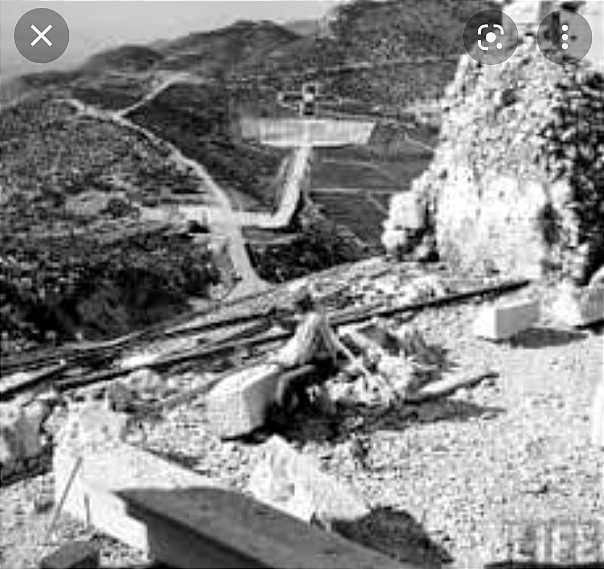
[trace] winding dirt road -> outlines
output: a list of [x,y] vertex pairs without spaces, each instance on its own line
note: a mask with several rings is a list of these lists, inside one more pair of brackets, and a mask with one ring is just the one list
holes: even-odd
[[[283,196],[278,210],[272,214],[234,210],[226,193],[213,179],[204,167],[195,160],[185,156],[175,145],[159,137],[145,128],[126,118],[127,113],[138,107],[141,102],[120,111],[111,111],[99,109],[74,98],[63,100],[72,105],[78,113],[99,120],[108,121],[141,134],[152,143],[170,150],[169,160],[192,170],[201,179],[200,192],[210,192],[213,198],[213,205],[184,205],[179,207],[179,213],[187,218],[207,223],[212,235],[224,235],[227,239],[228,253],[239,281],[229,294],[229,299],[255,294],[269,288],[269,283],[259,278],[250,260],[241,228],[247,226],[265,229],[276,229],[288,225],[298,205],[301,194],[301,187],[312,151],[311,146],[305,145],[294,150],[293,159],[286,178]],[[169,86],[177,82],[186,81],[179,76],[167,80],[143,99],[147,102]]]

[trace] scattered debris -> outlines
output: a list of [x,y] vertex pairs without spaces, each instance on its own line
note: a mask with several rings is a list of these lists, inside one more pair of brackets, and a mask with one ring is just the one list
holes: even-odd
[[[370,371],[369,377],[357,378],[353,375],[354,383],[343,387],[333,383],[330,386],[332,397],[343,404],[356,403],[390,405],[397,401],[402,401],[426,384],[438,380],[445,363],[443,350],[437,346],[428,345],[419,330],[413,325],[405,324],[397,328],[392,328],[377,319],[370,326],[345,327],[341,335],[361,353]],[[375,340],[371,337],[377,336],[380,340]]]
[[361,518],[370,512],[366,503],[355,491],[321,471],[319,464],[312,458],[299,453],[280,437],[274,436],[263,445],[263,456],[252,473],[247,489],[255,498],[289,514],[310,523],[314,518],[328,529],[334,521],[350,521]]
[[499,303],[483,307],[475,321],[473,327],[473,332],[477,336],[496,341],[507,340],[511,338],[520,332],[529,328],[539,320],[540,316],[540,304],[539,300],[524,299],[522,300],[508,301],[504,303]]

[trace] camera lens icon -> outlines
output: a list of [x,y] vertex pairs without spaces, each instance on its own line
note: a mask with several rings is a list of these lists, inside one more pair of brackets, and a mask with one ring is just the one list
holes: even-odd
[[479,27],[477,34],[479,38],[478,41],[478,47],[483,51],[488,51],[492,47],[484,44],[494,44],[495,48],[500,50],[503,49],[503,44],[499,41],[496,40],[500,37],[506,34],[502,26],[498,24],[494,24],[493,26],[497,31],[498,33],[491,31],[484,33],[485,29],[491,27],[487,24],[484,24]]
[[471,57],[482,64],[493,65],[501,63],[509,58],[516,49],[518,42],[518,31],[513,21],[502,11],[494,9],[480,11],[473,15],[464,28],[463,38],[465,49]]

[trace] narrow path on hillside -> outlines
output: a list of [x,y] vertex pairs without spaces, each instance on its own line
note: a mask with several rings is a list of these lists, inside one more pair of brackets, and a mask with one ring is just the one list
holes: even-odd
[[[207,222],[212,234],[226,236],[229,255],[240,281],[229,294],[229,299],[258,293],[268,289],[270,285],[259,277],[251,263],[242,232],[242,227],[247,226],[265,229],[277,229],[288,225],[298,205],[301,195],[301,187],[312,150],[309,145],[304,145],[294,150],[292,163],[287,172],[282,200],[277,211],[271,214],[245,211],[235,211],[225,191],[217,184],[204,167],[195,160],[185,156],[175,145],[159,137],[147,129],[129,120],[122,111],[107,111],[88,105],[74,98],[64,100],[75,107],[78,113],[100,120],[108,121],[141,134],[153,143],[170,149],[169,159],[193,171],[202,181],[200,189],[212,193],[215,205],[184,205],[179,208],[182,214],[187,217]],[[171,77],[155,89],[145,100],[150,100],[170,85],[183,80],[183,77]]]
[[201,179],[200,190],[211,192],[217,206],[186,206],[181,208],[182,213],[203,222],[207,221],[212,234],[226,236],[228,251],[234,269],[240,280],[228,295],[230,299],[257,293],[268,289],[270,285],[266,282],[259,278],[249,258],[240,226],[226,194],[199,163],[183,155],[181,151],[171,143],[158,137],[147,129],[136,124],[116,112],[103,110],[87,105],[76,99],[72,98],[64,100],[73,105],[79,113],[99,120],[111,122],[118,125],[141,134],[156,145],[171,149],[169,159],[187,168],[191,168]]
[[154,99],[171,86],[180,83],[193,84],[197,85],[207,83],[202,79],[194,76],[186,72],[179,72],[169,75],[137,102],[129,106],[114,112],[119,116],[123,117],[143,106]]

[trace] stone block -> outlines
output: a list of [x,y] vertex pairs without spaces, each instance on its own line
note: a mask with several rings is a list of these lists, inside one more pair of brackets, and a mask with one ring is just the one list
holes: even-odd
[[[244,568],[268,567],[333,569],[337,567],[399,569],[404,567],[396,561],[331,533],[325,532],[239,492],[220,486],[212,480],[132,446],[122,444],[115,448],[85,455],[64,503],[64,511],[157,560],[163,566],[187,568],[234,567]],[[76,457],[63,454],[55,457],[55,491],[59,500],[72,471]]]
[[207,416],[212,429],[216,434],[224,438],[240,436],[246,434],[263,425],[265,421],[269,407],[274,402],[280,373],[280,366],[270,363],[266,363],[235,372],[221,381],[207,394],[206,405]]
[[90,543],[81,541],[75,541],[64,544],[52,553],[43,558],[40,563],[40,569],[95,569],[99,567],[99,549]]
[[73,449],[72,453],[67,449],[57,452],[53,458],[53,468],[55,479],[55,503],[59,504],[74,470],[78,457],[82,456],[82,461],[68,489],[62,511],[87,524],[91,524],[102,531],[134,548],[146,552],[150,551],[147,530],[144,524],[129,513],[127,503],[121,498],[121,492],[133,488],[141,490],[151,489],[165,491],[182,487],[203,487],[211,484],[207,478],[134,447],[123,443],[119,443],[110,448],[102,449]]
[[322,471],[317,461],[296,451],[281,438],[274,435],[264,446],[262,458],[256,466],[250,478],[248,490],[256,499],[306,522],[310,522],[313,517],[328,524],[336,520],[351,521],[361,518],[369,513],[369,509],[363,498],[352,489]]
[[496,341],[505,340],[514,336],[520,332],[529,328],[539,320],[540,316],[540,304],[539,300],[525,300],[517,300],[485,306],[481,310],[473,325],[473,332],[477,336]]
[[597,284],[592,286],[575,289],[569,286],[563,287],[552,306],[552,312],[555,319],[561,323],[570,326],[584,326],[596,323],[604,320],[604,284]]

